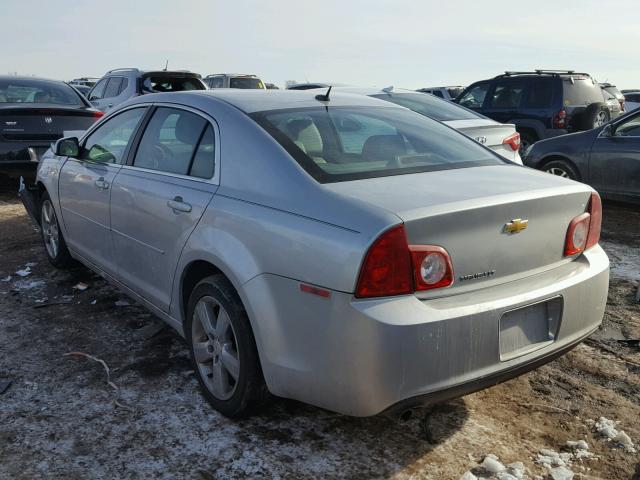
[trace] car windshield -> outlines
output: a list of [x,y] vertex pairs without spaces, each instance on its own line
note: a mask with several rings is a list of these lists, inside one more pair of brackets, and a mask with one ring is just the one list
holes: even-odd
[[311,176],[321,183],[325,183],[430,171],[489,165],[500,165],[508,163],[462,134],[434,120],[405,109],[393,107],[329,107],[319,106],[314,108],[279,110],[253,113],[252,118],[274,137]]
[[455,104],[435,97],[431,95],[422,93],[392,93],[388,94],[373,95],[374,97],[394,103],[439,121],[446,121],[475,119],[484,118],[474,112],[470,111]]
[[84,105],[81,98],[73,88],[63,83],[48,81],[13,79],[7,80],[3,78],[0,82],[0,103],[8,103],[51,104],[80,106]]
[[143,87],[145,92],[157,93],[158,92],[169,92],[195,90],[202,90],[207,88],[195,77],[184,77],[170,76],[154,75],[144,78]]
[[230,79],[230,88],[245,89],[266,89],[263,83],[260,79],[253,77],[234,77]]

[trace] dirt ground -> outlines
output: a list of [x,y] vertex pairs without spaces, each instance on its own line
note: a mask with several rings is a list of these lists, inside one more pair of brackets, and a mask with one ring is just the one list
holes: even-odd
[[[47,263],[41,243],[14,194],[0,193],[0,393],[3,381],[12,382],[0,396],[0,479],[185,479],[262,478],[296,479],[329,478],[459,479],[466,471],[475,469],[486,454],[493,453],[504,463],[522,461],[527,469],[526,478],[547,478],[548,470],[533,461],[541,448],[562,451],[567,441],[585,439],[594,456],[572,463],[575,479],[640,479],[640,455],[620,448],[596,434],[587,421],[603,416],[616,421],[638,447],[640,436],[640,306],[634,299],[640,278],[640,208],[605,203],[603,245],[612,259],[612,277],[607,310],[601,331],[567,355],[535,371],[495,387],[434,408],[417,411],[409,418],[349,418],[292,401],[276,400],[260,416],[240,421],[227,420],[209,407],[199,393],[183,340],[136,304],[116,306],[115,301],[127,299],[86,269],[58,273]],[[93,355],[107,362],[116,390],[108,385],[102,365],[82,356],[63,356],[74,351]],[[31,274],[21,278],[14,272],[29,267]],[[89,285],[85,291],[73,290],[80,281]]]

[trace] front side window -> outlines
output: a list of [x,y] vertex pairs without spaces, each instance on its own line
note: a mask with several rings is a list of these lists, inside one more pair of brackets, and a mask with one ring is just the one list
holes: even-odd
[[224,86],[224,78],[220,76],[216,77],[214,77],[209,80],[209,84],[210,88],[223,88]]
[[483,118],[483,117],[456,104],[431,97],[421,93],[392,93],[388,94],[376,95],[373,96],[402,106],[421,114],[439,121],[445,121],[462,120]]
[[502,109],[513,109],[519,107],[524,89],[524,83],[520,82],[508,80],[509,81],[501,81],[497,82],[489,103],[489,108]]
[[640,114],[628,119],[617,125],[615,129],[614,136],[621,137],[640,137]]
[[101,80],[94,86],[89,95],[89,100],[98,100],[103,98],[104,91],[106,87],[107,83],[109,79],[107,78]]
[[103,98],[111,98],[116,97],[119,93],[123,77],[111,77],[108,82],[104,93]]
[[104,163],[111,163],[120,164],[124,163],[124,154],[138,125],[147,108],[136,108],[128,110],[109,119],[94,131],[87,139],[84,144],[81,154],[81,159]]
[[461,96],[458,102],[461,105],[468,108],[481,108],[483,104],[489,87],[489,83],[481,83],[471,87],[468,91]]
[[252,117],[284,147],[312,177],[322,183],[485,165],[500,165],[508,163],[462,134],[434,120],[404,109],[392,107],[316,107],[301,109],[281,110],[253,113]]
[[207,127],[211,128],[207,121],[199,115],[183,110],[161,107],[156,110],[148,124],[142,137],[134,161],[134,166],[153,170],[182,175],[191,175],[201,177],[213,171],[213,130],[207,135]]

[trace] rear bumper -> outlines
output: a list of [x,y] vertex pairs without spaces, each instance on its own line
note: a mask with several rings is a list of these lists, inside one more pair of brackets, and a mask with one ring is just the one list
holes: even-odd
[[[240,292],[251,319],[266,381],[272,393],[354,416],[374,415],[392,407],[403,408],[423,402],[438,402],[498,383],[552,360],[574,346],[598,327],[604,314],[609,280],[608,257],[598,245],[577,259],[547,272],[505,284],[447,297],[419,301],[414,295],[360,301],[347,293],[333,292],[330,299],[300,292],[298,281],[272,275],[259,275],[244,285]],[[505,312],[555,297],[562,297],[563,311],[554,341],[519,356],[500,360],[500,319]]]

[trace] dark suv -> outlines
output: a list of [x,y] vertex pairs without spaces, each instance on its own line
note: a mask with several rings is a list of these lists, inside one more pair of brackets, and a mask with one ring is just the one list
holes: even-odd
[[136,68],[122,68],[109,71],[98,81],[86,95],[92,106],[104,112],[133,97],[149,93],[169,92],[189,90],[207,90],[199,74],[186,71],[142,71]]
[[514,124],[521,137],[521,152],[525,151],[527,147],[538,140],[578,131],[586,130],[603,125],[610,120],[610,114],[599,85],[589,74],[570,71],[536,70],[532,72],[507,72],[492,79],[474,83],[465,89],[455,100],[459,104],[500,122]]

